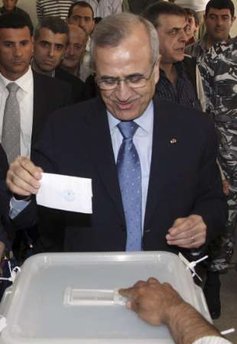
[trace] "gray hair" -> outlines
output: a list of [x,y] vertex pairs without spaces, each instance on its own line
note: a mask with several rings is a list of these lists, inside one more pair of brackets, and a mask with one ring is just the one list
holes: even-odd
[[116,47],[125,39],[131,34],[134,28],[142,24],[146,30],[149,40],[151,51],[151,61],[153,65],[158,59],[159,55],[159,43],[157,33],[153,25],[143,17],[129,13],[124,12],[119,14],[109,16],[104,18],[101,22],[97,24],[93,33],[91,43],[91,64],[93,69],[95,67],[94,54],[96,47]]

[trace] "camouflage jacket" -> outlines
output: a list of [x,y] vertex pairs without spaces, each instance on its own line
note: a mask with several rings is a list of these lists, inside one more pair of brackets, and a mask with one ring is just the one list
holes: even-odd
[[220,162],[226,176],[237,186],[237,36],[226,43],[219,43],[208,50],[200,59],[198,64],[202,78],[207,104],[207,111],[212,117],[218,130],[220,149]]

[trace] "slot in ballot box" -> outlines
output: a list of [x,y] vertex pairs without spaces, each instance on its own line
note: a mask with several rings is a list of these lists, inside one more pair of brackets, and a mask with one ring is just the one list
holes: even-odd
[[144,322],[132,311],[126,308],[124,299],[118,294],[117,290],[122,287],[129,287],[139,280],[146,280],[150,277],[154,277],[163,282],[169,282],[181,295],[188,302],[201,312],[207,319],[211,321],[201,289],[195,285],[190,272],[181,260],[173,253],[159,252],[144,252],[128,253],[124,252],[108,253],[60,253],[38,254],[26,260],[12,287],[7,289],[0,305],[1,325],[0,344],[76,344],[84,343],[88,344],[139,343],[174,343],[166,326],[155,327]]

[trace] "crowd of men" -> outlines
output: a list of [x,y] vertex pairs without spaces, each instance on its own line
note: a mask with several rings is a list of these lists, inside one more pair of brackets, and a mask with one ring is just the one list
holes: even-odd
[[[204,290],[211,315],[216,319],[220,314],[220,290],[219,271],[227,270],[233,253],[237,211],[236,98],[236,65],[237,39],[230,37],[230,30],[235,18],[232,0],[211,0],[207,3],[204,14],[205,34],[200,37],[200,20],[194,11],[167,1],[145,1],[136,8],[134,1],[61,1],[61,12],[52,1],[37,1],[38,25],[34,28],[29,14],[17,7],[17,0],[3,0],[0,19],[0,169],[1,177],[0,192],[1,210],[0,253],[12,251],[19,262],[30,253],[64,251],[117,251],[164,250],[176,253],[181,252],[190,259],[196,259],[208,252],[209,258],[205,280]],[[43,172],[90,178],[92,182],[92,214],[68,212],[37,206],[35,197],[40,187]],[[123,11],[125,9],[138,13],[142,16]]]

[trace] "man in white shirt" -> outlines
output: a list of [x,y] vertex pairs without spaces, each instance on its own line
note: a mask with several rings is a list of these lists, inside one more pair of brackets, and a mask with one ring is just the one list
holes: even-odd
[[[33,73],[30,66],[33,50],[33,42],[32,38],[33,28],[25,18],[17,14],[7,14],[4,16],[0,17],[0,67],[1,71],[0,76],[0,136],[2,132],[2,123],[5,104],[8,93],[6,86],[9,82],[15,81],[19,87],[17,94],[20,110],[21,115],[21,155],[30,156],[32,136],[35,136],[32,132],[37,116],[36,112],[40,111],[39,97],[45,90],[40,90],[36,85],[39,79],[52,86],[56,83],[49,78],[45,78]],[[63,91],[65,91],[66,98],[70,98],[70,88],[63,84]],[[51,102],[53,102],[53,96],[51,92]],[[37,102],[38,108],[35,108],[35,102]],[[44,95],[44,103],[45,101],[45,93]],[[68,102],[68,101],[65,102],[65,106]],[[61,102],[59,99],[57,102]]]
[[[16,96],[19,105],[20,117],[20,154],[29,157],[31,154],[31,146],[37,139],[49,114],[58,108],[71,103],[71,90],[69,86],[63,82],[52,79],[38,74],[32,71],[30,65],[33,49],[33,38],[32,40],[33,29],[32,24],[22,15],[11,13],[0,17],[0,114],[0,137],[2,140],[2,133],[3,119],[6,101],[9,93],[6,87],[9,83],[14,82],[19,86]],[[7,226],[11,226],[8,220],[6,220]],[[8,214],[5,214],[7,219]]]

